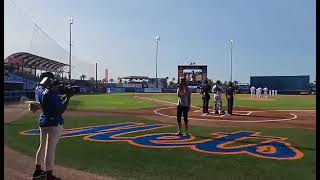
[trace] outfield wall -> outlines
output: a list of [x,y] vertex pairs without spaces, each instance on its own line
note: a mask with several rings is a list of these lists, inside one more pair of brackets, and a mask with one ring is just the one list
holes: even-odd
[[259,87],[263,88],[266,87],[270,90],[277,90],[279,94],[310,94],[310,76],[306,75],[302,75],[300,76],[251,76],[250,79],[250,86],[253,86],[257,88]]

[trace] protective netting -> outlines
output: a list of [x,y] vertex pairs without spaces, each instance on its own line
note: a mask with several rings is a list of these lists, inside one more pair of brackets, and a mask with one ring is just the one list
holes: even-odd
[[[63,47],[60,45],[43,30],[40,25],[34,22],[30,14],[16,3],[14,0],[5,0],[4,3],[4,58],[5,58],[14,53],[21,52],[27,52],[63,63],[69,64],[69,47]],[[80,79],[80,75],[85,75],[87,80],[88,78],[95,77],[95,64],[91,63],[87,60],[83,60],[78,57],[72,53],[72,64],[71,69],[72,73],[72,79]],[[66,77],[68,77],[69,68],[66,67],[64,75]],[[66,39],[66,44],[69,44],[69,39]],[[67,21],[60,23],[69,23]]]

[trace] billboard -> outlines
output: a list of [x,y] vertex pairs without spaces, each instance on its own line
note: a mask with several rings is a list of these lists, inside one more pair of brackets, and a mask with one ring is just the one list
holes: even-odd
[[178,82],[181,77],[185,76],[189,85],[197,86],[202,85],[203,82],[206,78],[207,80],[207,65],[198,65],[192,64],[194,65],[178,65]]

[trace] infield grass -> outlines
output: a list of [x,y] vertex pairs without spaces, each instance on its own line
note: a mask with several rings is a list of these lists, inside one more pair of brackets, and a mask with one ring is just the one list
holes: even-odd
[[[57,164],[102,175],[106,174],[117,179],[135,179],[139,180],[156,179],[219,179],[223,180],[238,179],[262,180],[266,179],[271,180],[290,179],[294,180],[309,179],[315,179],[316,169],[316,150],[315,131],[311,130],[295,129],[264,129],[214,128],[191,126],[191,133],[200,138],[209,138],[211,133],[219,131],[228,132],[232,132],[241,130],[260,131],[267,136],[275,136],[288,137],[288,142],[304,153],[304,157],[299,160],[282,161],[276,160],[263,159],[247,155],[211,155],[193,151],[190,149],[159,149],[143,148],[130,145],[126,142],[119,142],[107,143],[84,141],[83,137],[69,138],[61,139],[57,147],[56,158]],[[14,122],[4,124],[4,136],[5,144],[16,150],[33,157],[37,149],[39,141],[39,136],[26,136],[18,134],[21,131],[37,128],[36,115],[31,115]],[[100,115],[87,117],[65,116],[65,128],[72,128],[126,122],[144,122],[149,124],[158,122],[134,117],[111,115]],[[166,132],[176,132],[175,124],[171,127],[131,134],[128,136],[135,136],[149,133]]]

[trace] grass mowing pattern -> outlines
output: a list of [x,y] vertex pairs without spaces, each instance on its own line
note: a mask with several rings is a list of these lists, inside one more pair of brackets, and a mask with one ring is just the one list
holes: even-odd
[[126,94],[106,94],[102,95],[83,95],[75,96],[71,98],[69,106],[70,108],[83,109],[136,109],[154,107],[157,105],[153,102],[147,102],[135,99],[133,96]]
[[[210,155],[193,151],[189,149],[151,149],[132,146],[125,142],[105,143],[84,141],[82,137],[62,139],[57,146],[56,161],[58,164],[94,173],[111,176],[121,179],[219,179],[271,179],[275,180],[279,179],[315,179],[316,146],[315,137],[315,131],[311,130],[291,129],[259,129],[256,131],[262,131],[263,135],[288,137],[290,143],[304,153],[303,159],[292,161],[282,161],[262,159],[246,155]],[[6,144],[13,148],[30,156],[34,156],[38,146],[39,136],[28,136],[18,135],[19,131],[37,128],[37,124],[34,116],[29,116],[20,121],[4,124],[5,135],[4,139]],[[135,122],[158,123],[158,122],[133,117],[110,115],[103,116],[79,117],[65,117],[65,128],[70,128],[126,122]],[[230,132],[242,130],[255,130],[253,129],[221,128],[191,127],[191,133],[199,137],[210,137],[209,134],[219,131]],[[163,132],[176,132],[176,126],[132,134],[132,136],[150,133]]]

